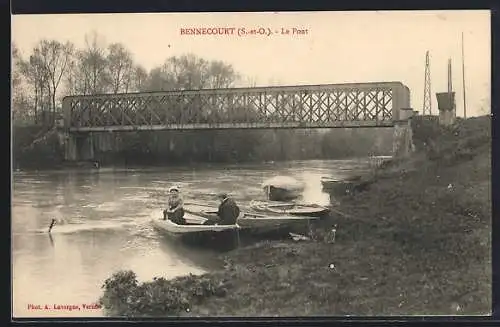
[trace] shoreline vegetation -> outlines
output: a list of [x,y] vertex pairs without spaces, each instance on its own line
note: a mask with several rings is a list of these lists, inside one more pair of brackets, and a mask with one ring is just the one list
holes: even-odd
[[[447,128],[439,126],[436,121],[418,117],[412,120],[415,150],[411,157],[387,162],[369,174],[359,177],[349,194],[332,194],[338,203],[333,207],[332,214],[314,225],[308,241],[281,240],[277,241],[264,240],[220,255],[221,267],[201,276],[188,276],[167,280],[160,276],[151,281],[139,283],[133,271],[118,271],[105,281],[100,303],[110,316],[265,316],[401,315],[486,315],[491,313],[491,122],[489,116],[457,120],[455,125]],[[334,224],[337,230],[334,242],[328,234]]]
[[314,130],[218,131],[176,132],[177,131],[115,133],[114,148],[107,151],[95,150],[95,159],[90,161],[68,162],[64,160],[64,148],[60,145],[56,129],[48,130],[35,126],[13,127],[13,165],[14,169],[39,170],[73,168],[90,169],[95,167],[94,162],[98,162],[100,167],[161,166],[173,166],[205,164],[224,164],[273,162],[295,160],[328,159],[343,159],[371,155],[390,155],[392,148],[392,130],[381,128],[349,130],[345,129],[336,129],[325,131]]

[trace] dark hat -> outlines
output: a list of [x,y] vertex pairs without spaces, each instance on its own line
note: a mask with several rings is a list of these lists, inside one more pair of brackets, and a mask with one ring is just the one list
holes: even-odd
[[223,192],[222,193],[218,193],[217,196],[219,198],[224,199],[228,197],[228,194]]

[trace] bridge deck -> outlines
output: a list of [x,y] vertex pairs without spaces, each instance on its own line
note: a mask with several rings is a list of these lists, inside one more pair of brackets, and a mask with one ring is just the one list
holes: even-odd
[[209,124],[181,124],[159,125],[152,125],[122,126],[118,125],[112,126],[75,127],[70,127],[69,132],[107,132],[130,131],[148,131],[171,130],[202,130],[211,129],[215,130],[230,129],[267,129],[288,128],[290,129],[297,128],[357,128],[380,127],[390,127],[394,126],[394,121],[335,121],[334,122],[322,123],[251,123],[231,123]]

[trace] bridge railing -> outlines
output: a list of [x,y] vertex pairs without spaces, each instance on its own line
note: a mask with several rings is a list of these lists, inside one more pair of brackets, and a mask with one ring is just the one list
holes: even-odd
[[298,126],[313,127],[330,127],[363,124],[377,126],[388,125],[398,118],[400,108],[409,108],[409,89],[400,82],[385,82],[383,83],[367,83],[245,88],[175,91],[119,94],[109,94],[86,96],[72,96],[64,98],[63,104],[65,127],[73,131],[149,129],[176,129],[188,126],[192,128],[221,128],[234,126],[245,127],[294,127]]

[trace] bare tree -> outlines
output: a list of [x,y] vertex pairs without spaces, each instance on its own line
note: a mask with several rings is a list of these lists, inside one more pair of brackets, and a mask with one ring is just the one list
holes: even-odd
[[[187,54],[179,57],[169,57],[162,66],[152,69],[148,78],[147,89],[151,91],[170,90],[191,90],[213,88],[225,88],[233,86],[239,76],[231,66],[217,61],[208,61],[191,54]],[[195,121],[208,121],[210,116],[216,115],[222,113],[214,106],[209,104],[203,103],[200,97],[195,97],[189,101],[191,109],[188,119]],[[179,116],[187,114],[183,109],[185,105],[179,98],[171,102],[168,108],[160,109],[163,113],[167,113],[172,116],[172,119],[180,119]],[[242,115],[248,115],[247,108],[238,108]]]
[[172,90],[173,85],[172,83],[171,76],[170,78],[167,71],[166,73],[162,67],[157,67],[152,69],[149,73],[146,81],[144,84],[144,91],[161,91]]
[[165,64],[162,66],[161,71],[162,78],[170,85],[170,89],[182,90],[191,89],[222,88],[227,88],[233,86],[235,82],[239,79],[239,75],[234,70],[231,65],[226,64],[220,61],[208,61],[191,54],[187,54],[179,57],[172,57],[166,60]]
[[195,89],[202,89],[207,87],[209,75],[208,72],[209,63],[205,60],[190,54],[179,57],[172,57],[166,60],[166,61],[162,68],[163,73],[172,84],[174,89],[180,90]]
[[35,48],[30,56],[28,60],[20,59],[19,64],[20,72],[33,92],[33,106],[35,123],[38,123],[39,117],[39,112],[43,112],[46,98],[45,98],[48,93],[48,75],[39,49]]
[[241,81],[244,87],[256,87],[257,83],[256,81],[256,77],[248,77]]
[[224,64],[223,62],[213,61],[211,62],[191,54],[178,57],[171,57],[167,59],[163,65],[152,69],[149,74],[144,88],[151,91],[170,90],[204,89],[209,88],[225,88],[233,86],[235,82],[239,79],[239,76],[234,70],[231,65]]
[[21,78],[22,76],[20,72],[19,65],[21,60],[22,60],[20,52],[16,44],[12,42],[11,49],[11,55],[12,59],[11,70],[11,74],[12,84],[13,88],[14,88],[18,87],[21,83]]
[[221,61],[212,61],[208,68],[208,84],[210,88],[228,88],[233,86],[236,81],[241,77],[236,73],[231,65],[226,64]]
[[132,71],[131,86],[130,86],[132,90],[137,91],[144,91],[147,82],[148,74],[145,68],[139,65],[133,68]]
[[107,65],[106,51],[97,33],[93,32],[92,34],[85,36],[86,47],[77,53],[76,64],[76,74],[80,81],[78,88],[81,94],[96,94],[103,93],[109,88],[110,80]]
[[75,54],[72,55],[68,64],[68,71],[65,77],[65,88],[68,95],[75,95],[79,93],[78,83],[79,77],[79,73],[77,60]]
[[51,101],[52,123],[54,123],[56,111],[56,102],[57,92],[62,79],[67,70],[74,48],[73,44],[68,42],[64,44],[54,40],[42,40],[39,44],[37,49],[43,66],[43,69],[47,79],[49,96]]
[[20,117],[22,121],[29,116],[29,106],[27,106],[27,100],[24,95],[23,88],[23,75],[21,71],[22,65],[22,59],[21,54],[16,44],[12,42],[11,49],[12,62],[11,69],[11,88],[12,86],[11,95],[11,110],[13,119],[17,122]]
[[133,61],[131,53],[120,43],[112,43],[108,48],[107,62],[108,72],[111,84],[112,92],[116,94],[120,91],[127,92],[131,82],[133,71]]

